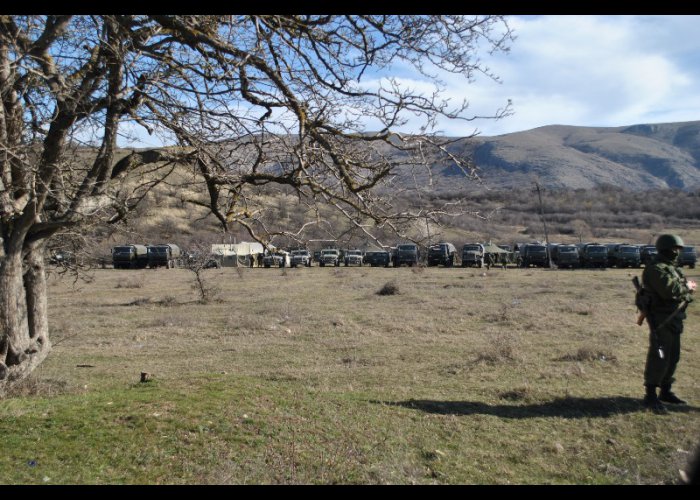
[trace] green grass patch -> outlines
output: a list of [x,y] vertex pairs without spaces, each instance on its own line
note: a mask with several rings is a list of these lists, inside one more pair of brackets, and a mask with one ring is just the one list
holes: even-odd
[[[647,334],[636,325],[631,286],[626,297],[627,273],[621,271],[568,273],[512,270],[481,276],[462,269],[411,269],[333,270],[315,268],[288,270],[287,276],[261,269],[224,270],[218,275],[223,301],[199,305],[187,285],[192,275],[177,270],[146,274],[139,289],[115,286],[126,278],[106,269],[77,292],[63,281],[51,281],[51,322],[60,327],[60,342],[31,378],[0,401],[0,431],[4,437],[0,474],[6,484],[678,484],[700,434],[699,408],[700,342],[698,308],[690,308],[676,384],[677,392],[692,403],[660,418],[640,406]],[[401,294],[377,295],[386,283],[396,284]],[[134,293],[153,300],[126,307]],[[141,371],[150,373],[150,382],[139,382]],[[153,304],[168,296],[168,305]]]

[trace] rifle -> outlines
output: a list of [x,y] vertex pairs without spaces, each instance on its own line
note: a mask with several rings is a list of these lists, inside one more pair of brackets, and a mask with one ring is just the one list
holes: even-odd
[[645,299],[643,296],[643,289],[637,276],[634,276],[632,280],[636,290],[635,304],[637,305],[638,311],[637,325],[640,326],[643,324],[645,318],[647,318],[648,308],[648,303],[645,304]]

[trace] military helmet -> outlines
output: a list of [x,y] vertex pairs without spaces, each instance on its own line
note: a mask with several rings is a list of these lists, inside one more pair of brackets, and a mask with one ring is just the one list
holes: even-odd
[[676,247],[683,247],[684,243],[682,239],[678,236],[673,234],[663,234],[658,237],[655,245],[658,251],[662,251],[669,250]]

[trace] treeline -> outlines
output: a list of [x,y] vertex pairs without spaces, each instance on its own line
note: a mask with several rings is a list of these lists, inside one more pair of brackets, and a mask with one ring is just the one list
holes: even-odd
[[[442,235],[461,234],[467,239],[507,242],[543,239],[542,211],[548,228],[550,240],[563,242],[624,237],[633,241],[647,240],[650,235],[667,227],[682,228],[697,228],[700,221],[700,191],[661,190],[634,192],[611,186],[603,186],[596,189],[561,190],[544,188],[540,192],[542,200],[541,207],[537,192],[530,188],[469,192],[463,207],[467,213],[458,217],[445,218],[442,222],[445,228]],[[115,230],[97,232],[97,240],[104,242],[103,254],[113,243],[123,243],[140,235],[147,235],[152,242],[173,242],[186,245],[193,241],[215,240],[222,242],[251,240],[248,234],[234,227],[225,235],[213,216],[183,206],[180,197],[174,193],[162,193],[144,202],[130,219],[126,234],[110,234]],[[269,205],[270,217],[289,222],[290,227],[300,227],[309,216],[292,197],[278,196]],[[348,229],[344,234],[349,246],[360,245],[367,239],[362,232]],[[459,196],[442,193],[434,196],[427,201],[437,205],[456,201]],[[304,234],[305,239],[323,239],[330,236],[315,226],[310,226]],[[323,214],[335,226],[341,228],[348,223],[330,210],[322,209]],[[396,198],[395,209],[405,209],[415,206],[416,200]],[[278,238],[276,244],[295,246],[294,242]],[[387,232],[382,239],[390,242],[396,239]]]
[[[496,237],[513,238],[513,233],[508,233],[507,227],[525,227],[518,234],[537,236],[543,233],[543,216],[551,234],[585,238],[600,238],[630,230],[644,230],[667,227],[684,228],[697,228],[700,218],[700,190],[690,191],[672,190],[628,191],[618,187],[606,185],[593,189],[540,189],[541,203],[537,191],[531,187],[476,192],[468,197],[468,208],[486,218],[486,222],[461,218],[450,222],[458,227],[473,231],[487,223],[495,229]],[[446,194],[436,198],[434,202],[454,201],[459,196]]]

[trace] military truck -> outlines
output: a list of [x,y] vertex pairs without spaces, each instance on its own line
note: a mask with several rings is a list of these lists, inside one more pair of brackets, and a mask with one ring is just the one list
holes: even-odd
[[358,249],[349,249],[344,252],[344,256],[343,258],[345,267],[352,265],[363,266],[363,252]]
[[116,246],[111,249],[114,269],[141,269],[146,268],[149,262],[148,249],[145,245],[135,244],[125,244],[127,245]]
[[581,266],[587,268],[606,268],[608,265],[608,249],[605,245],[594,243],[587,243],[581,245],[579,249],[581,260]]
[[457,255],[456,247],[452,243],[446,242],[440,242],[429,247],[427,257],[427,266],[435,266],[442,265],[446,267],[452,267],[456,263]]
[[541,244],[531,243],[520,246],[519,260],[520,258],[520,267],[527,268],[531,266],[542,267],[549,267],[549,259],[546,245]]
[[696,265],[697,259],[697,254],[696,250],[694,246],[684,246],[678,257],[678,264],[680,267],[687,266],[692,269],[694,269]]
[[615,248],[624,243],[618,242],[616,243],[605,243],[604,245],[607,249],[607,256],[606,267],[615,267]]
[[652,263],[658,253],[658,251],[654,245],[644,245],[640,247],[640,259],[641,265],[645,266],[645,267]]
[[283,250],[276,250],[273,252],[269,253],[263,257],[263,265],[265,268],[276,267],[282,268],[286,267],[290,267],[291,261],[289,253]]
[[335,248],[329,248],[321,250],[319,261],[319,267],[331,266],[338,267],[340,266],[340,253],[339,249]]
[[485,251],[483,245],[479,243],[469,243],[462,246],[461,267],[478,267],[480,268],[484,266]]
[[312,263],[312,259],[311,255],[309,251],[305,249],[296,249],[291,251],[290,258],[290,263],[291,267],[303,266],[306,267],[311,267]]
[[169,269],[177,267],[182,267],[183,263],[181,249],[176,244],[159,244],[155,245],[147,246],[148,252],[148,264],[150,268],[164,267]]
[[363,259],[363,263],[368,264],[372,267],[382,266],[385,267],[389,267],[392,263],[392,253],[386,250],[370,250],[366,251]]
[[641,258],[639,246],[627,244],[620,244],[613,247],[612,256],[608,258],[608,262],[618,268],[627,268],[625,267],[637,268],[641,267]]
[[580,259],[579,250],[577,246],[572,244],[561,244],[551,249],[551,253],[552,259],[558,268],[579,268],[581,264]]
[[399,244],[396,248],[396,252],[394,258],[394,267],[399,267],[404,264],[408,265],[410,267],[419,263],[420,257],[420,251],[417,245],[413,243],[407,243],[405,244]]

